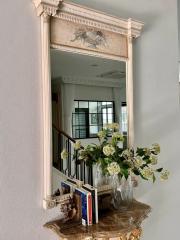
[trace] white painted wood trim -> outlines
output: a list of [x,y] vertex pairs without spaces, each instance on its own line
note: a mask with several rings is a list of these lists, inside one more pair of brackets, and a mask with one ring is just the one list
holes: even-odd
[[128,121],[128,147],[133,147],[134,145],[134,111],[133,92],[133,45],[132,43],[133,39],[130,35],[128,38],[128,60],[126,64],[126,99],[127,103]]
[[[44,200],[45,200],[50,196],[52,195],[52,127],[51,100],[51,72],[50,65],[51,67],[50,60],[50,16],[45,13],[44,12],[41,16],[41,32],[42,54],[42,100],[43,104],[42,108],[43,112],[43,149],[44,167],[43,165],[44,171],[43,173],[44,177]],[[47,206],[46,201],[43,201],[43,206],[46,210]]]
[[[136,38],[136,37],[140,36],[141,30],[144,24],[141,22],[130,18],[128,19],[124,19],[109,15],[103,12],[98,11],[94,9],[87,8],[87,7],[70,2],[65,1],[61,1],[61,3],[59,6],[59,10],[54,16],[65,20],[83,24],[84,25],[92,27],[98,27],[96,28],[107,30],[111,32],[116,32],[123,35],[128,35],[129,33],[129,26],[131,27],[131,31],[132,36]],[[129,24],[129,22],[131,22],[131,26]]]
[[[126,78],[127,90],[128,122],[128,146],[130,147],[134,145],[134,129],[133,106],[133,52],[132,39],[140,36],[141,30],[143,26],[143,23],[130,19],[126,20],[111,16],[101,12],[68,2],[64,2],[61,0],[33,0],[37,11],[37,15],[41,17],[41,33],[42,55],[42,86],[43,106],[42,104],[43,118],[42,122],[43,130],[43,142],[44,172],[44,191],[43,206],[45,209],[54,207],[54,199],[52,199],[52,131],[51,98],[51,80],[50,57],[50,21],[51,17],[58,17],[66,20],[83,24],[87,26],[93,26],[100,29],[105,29],[111,32],[115,32],[126,36],[128,40],[128,59],[118,57],[101,53],[102,54],[93,53],[85,50],[81,51],[68,47],[65,48],[61,47],[61,50],[68,51],[100,57],[127,62],[127,76]],[[60,47],[53,45],[52,47],[60,49]]]
[[128,58],[116,56],[115,55],[111,55],[103,53],[90,51],[83,49],[74,48],[74,47],[63,46],[55,44],[51,44],[51,48],[56,49],[67,52],[71,52],[73,53],[86,55],[91,56],[107,59],[121,61],[125,61],[126,63],[127,59]]

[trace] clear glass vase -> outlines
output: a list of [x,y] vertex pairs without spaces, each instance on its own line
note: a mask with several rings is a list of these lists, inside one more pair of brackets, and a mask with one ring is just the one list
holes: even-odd
[[111,178],[112,194],[112,203],[115,209],[127,209],[130,205],[133,199],[133,183],[130,175],[127,179],[125,177],[119,178],[118,175],[113,175]]
[[122,201],[124,201],[128,203],[131,203],[133,199],[133,184],[131,176],[129,175],[127,179],[124,177],[122,177],[121,182],[121,193]]
[[100,187],[104,185],[109,184],[109,176],[103,175],[102,168],[101,169],[101,164],[96,164],[94,167],[94,187]]
[[111,179],[110,183],[112,188],[112,205],[113,205],[115,209],[119,209],[120,207],[121,201],[122,201],[121,197],[121,193],[119,188],[120,186],[120,178],[119,180],[118,175],[113,175],[112,177],[111,175]]

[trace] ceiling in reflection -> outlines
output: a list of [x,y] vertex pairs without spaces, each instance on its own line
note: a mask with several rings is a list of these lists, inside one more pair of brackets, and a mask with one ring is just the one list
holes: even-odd
[[124,62],[109,60],[101,58],[98,58],[86,55],[75,54],[52,49],[51,50],[51,65],[52,79],[56,79],[63,76],[70,76],[87,77],[98,78],[119,79],[125,79],[126,67]]

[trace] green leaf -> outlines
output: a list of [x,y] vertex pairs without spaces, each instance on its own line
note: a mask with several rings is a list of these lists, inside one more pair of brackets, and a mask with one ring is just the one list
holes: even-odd
[[121,172],[127,180],[128,177],[129,175],[128,169],[122,168],[121,168]]
[[149,160],[150,157],[148,156],[143,156],[143,160],[145,161]]
[[135,175],[138,175],[136,176],[140,175],[140,172],[136,169],[134,169],[133,171]]
[[156,180],[156,178],[154,174],[153,175],[153,184]]
[[144,154],[144,149],[142,148],[137,148],[136,152],[137,154],[138,155],[142,157]]
[[158,168],[160,169],[156,169],[157,172],[162,172],[163,168]]
[[147,177],[146,179],[140,172],[139,176],[140,174],[141,178],[148,181]]

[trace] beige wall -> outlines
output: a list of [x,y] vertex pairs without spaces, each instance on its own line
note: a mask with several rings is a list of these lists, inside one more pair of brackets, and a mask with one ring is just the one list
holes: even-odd
[[[40,20],[36,17],[33,5],[31,0],[8,0],[1,1],[0,14],[0,95],[0,240],[53,240],[57,239],[55,235],[49,231],[43,229],[42,225],[48,220],[57,215],[58,210],[44,211],[42,207],[42,186],[43,164],[42,151],[41,110],[40,79],[41,75],[40,56]],[[135,44],[134,58],[135,64],[135,114],[136,144],[145,146],[153,142],[160,142],[162,149],[160,163],[171,171],[171,176],[168,183],[140,184],[137,194],[138,198],[152,205],[153,211],[149,219],[144,223],[144,240],[166,240],[179,238],[180,195],[179,191],[180,181],[180,120],[178,94],[178,68],[177,15],[176,0],[114,0],[108,1],[86,0],[76,1],[101,10],[124,17],[138,18],[146,23],[142,37]]]

